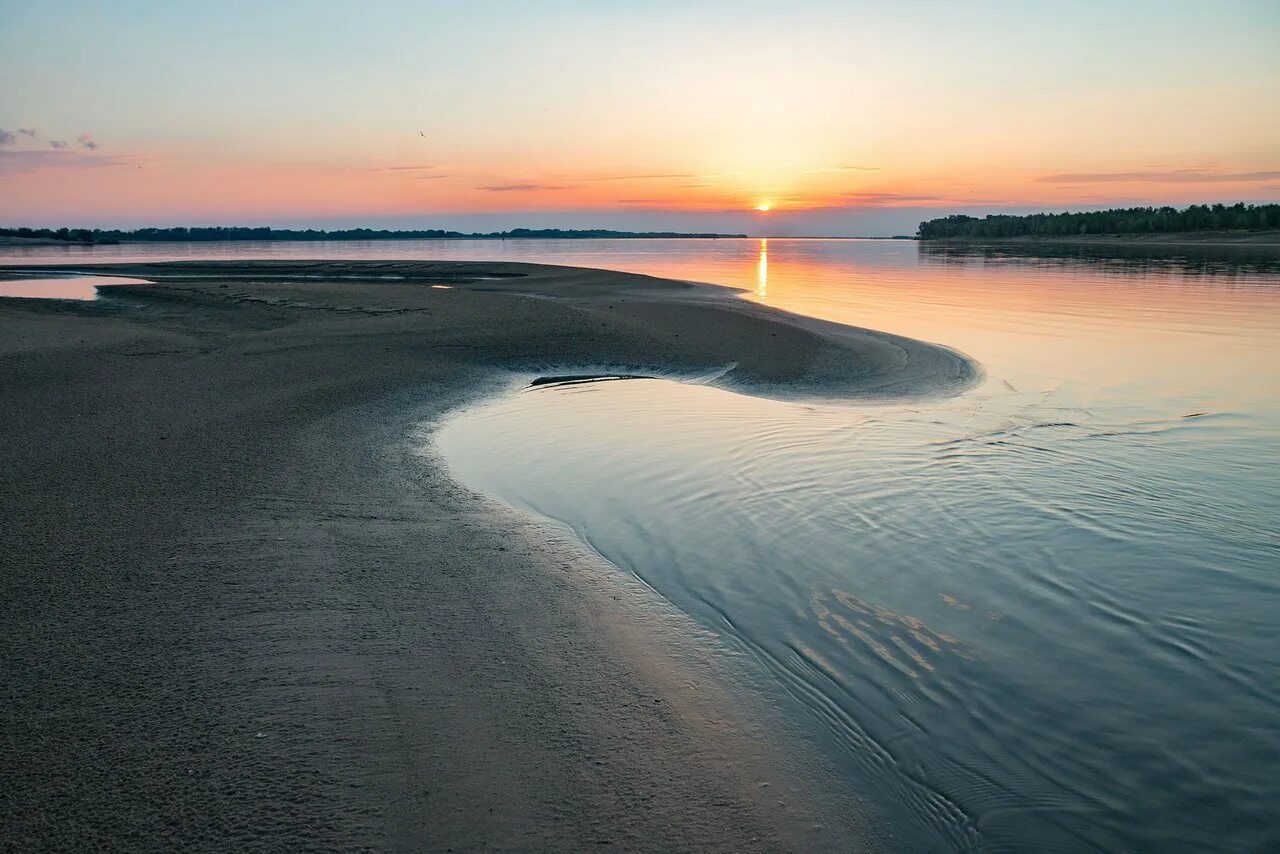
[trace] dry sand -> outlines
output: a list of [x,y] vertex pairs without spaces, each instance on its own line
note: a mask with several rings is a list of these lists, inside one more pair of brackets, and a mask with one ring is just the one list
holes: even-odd
[[0,682],[5,697],[0,762],[0,849],[425,849],[854,850],[875,844],[855,797],[791,742],[782,723],[720,683],[713,641],[575,543],[456,484],[437,460],[419,455],[418,426],[510,383],[513,371],[571,372],[592,367],[699,374],[737,364],[723,382],[752,392],[789,396],[949,393],[974,381],[976,367],[944,348],[776,313],[715,289],[616,273],[510,264],[256,262],[100,265],[117,273],[167,280],[155,286],[114,288],[97,302],[0,299],[0,496],[5,514],[0,536]]

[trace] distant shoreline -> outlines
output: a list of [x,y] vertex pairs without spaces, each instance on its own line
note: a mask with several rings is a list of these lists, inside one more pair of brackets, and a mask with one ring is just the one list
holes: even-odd
[[20,237],[0,235],[0,246],[99,246],[133,244],[254,242],[300,242],[313,243],[367,241],[436,240],[458,241],[537,240],[559,239],[564,240],[600,240],[605,239],[640,240],[819,240],[915,242],[918,238],[907,235],[877,236],[863,235],[790,235],[623,233],[606,235],[584,235],[549,237],[540,235],[500,236],[482,235],[442,237],[410,237],[406,236],[301,238],[295,237],[198,239],[187,240],[167,239],[115,239],[91,241],[62,239],[43,237]]
[[244,227],[174,227],[170,228],[146,228],[133,230],[0,228],[0,246],[29,245],[116,245],[124,243],[212,242],[312,242],[390,240],[505,240],[662,239],[745,239],[747,234],[703,232],[688,233],[664,231],[644,232],[601,229],[512,229],[507,231],[466,233],[437,229],[416,230],[346,229],[335,230],[250,228]]
[[922,241],[946,240],[1144,245],[1211,244],[1235,244],[1268,245],[1280,242],[1280,204],[1240,204],[1193,204],[1181,209],[1172,206],[1116,208],[1106,210],[1047,212],[1024,214],[994,213],[981,218],[963,214],[954,214],[921,222],[916,234]]
[[1074,236],[959,237],[923,238],[898,235],[890,237],[853,236],[781,236],[758,237],[742,234],[674,234],[620,233],[605,235],[544,236],[540,235],[501,236],[479,235],[436,237],[397,236],[361,237],[336,236],[303,238],[286,236],[253,238],[231,237],[212,239],[113,239],[94,241],[68,240],[46,237],[21,237],[0,235],[0,247],[72,246],[85,247],[132,244],[253,242],[258,243],[294,242],[318,243],[364,241],[437,240],[454,241],[539,240],[592,240],[611,239],[634,240],[739,240],[782,239],[805,240],[880,240],[907,241],[934,246],[969,246],[992,245],[1022,246],[1137,247],[1165,248],[1188,247],[1248,247],[1280,250],[1280,229],[1260,232],[1217,231],[1152,234],[1097,234]]
[[1194,246],[1227,246],[1280,247],[1280,230],[1262,231],[1216,231],[1176,232],[1153,234],[1095,234],[1075,236],[1018,236],[1001,238],[991,237],[970,237],[918,238],[919,242],[932,245],[981,245],[990,244],[1039,245],[1114,246],[1155,246],[1159,247]]
[[75,241],[44,237],[27,238],[23,237],[0,236],[0,246],[38,246],[71,245],[87,246],[98,245],[108,245],[101,243],[95,243],[84,241]]

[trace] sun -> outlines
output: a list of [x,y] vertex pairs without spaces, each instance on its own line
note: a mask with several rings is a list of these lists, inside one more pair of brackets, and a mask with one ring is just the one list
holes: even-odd
[[762,213],[768,213],[772,208],[772,203],[768,201],[764,201],[756,205],[755,210]]

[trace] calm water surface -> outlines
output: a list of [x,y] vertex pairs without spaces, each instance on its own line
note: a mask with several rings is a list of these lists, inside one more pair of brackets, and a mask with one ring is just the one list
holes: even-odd
[[81,301],[91,301],[98,298],[98,287],[125,284],[150,284],[147,280],[115,276],[94,276],[67,274],[53,275],[26,275],[0,271],[0,297],[47,299],[65,299]]
[[172,245],[0,250],[0,260],[47,262],[219,257],[448,258],[526,260],[606,267],[736,285],[771,306],[947,344],[974,357],[987,373],[982,385],[951,400],[794,404],[665,379],[538,387],[456,416],[437,438],[462,479],[514,505],[555,520],[724,639],[748,665],[750,689],[769,699],[876,809],[889,847],[899,850],[1078,851],[1259,851],[1280,849],[1280,478],[1280,267],[1239,254],[1026,257],[929,251],[910,242],[778,241],[552,241]]
[[667,380],[634,380],[539,388],[459,416],[438,439],[464,481],[574,529],[590,546],[720,634],[755,665],[759,689],[795,718],[856,789],[872,799],[898,850],[1273,850],[1280,842],[1280,561],[1280,395],[1275,368],[1280,351],[1280,276],[1256,265],[1122,259],[1025,259],[921,253],[914,245],[776,241],[694,270],[670,261],[654,271],[747,286],[752,298],[792,310],[945,343],[980,360],[988,376],[980,387],[947,401],[800,405]]

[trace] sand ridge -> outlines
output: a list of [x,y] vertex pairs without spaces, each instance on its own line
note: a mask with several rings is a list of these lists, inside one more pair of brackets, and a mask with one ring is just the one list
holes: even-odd
[[849,850],[873,845],[875,832],[813,763],[780,756],[773,724],[744,711],[700,664],[703,650],[677,615],[663,614],[585,551],[456,484],[436,459],[418,454],[417,427],[510,384],[512,374],[601,365],[686,376],[726,370],[722,382],[753,393],[795,397],[950,394],[974,382],[979,368],[946,348],[778,313],[717,289],[619,273],[532,265],[411,262],[96,264],[101,271],[153,279],[155,286],[120,286],[95,303],[0,299],[0,495],[8,517],[0,537],[0,669],[7,699],[0,788],[0,843],[17,848],[577,849],[605,844],[627,850]]

